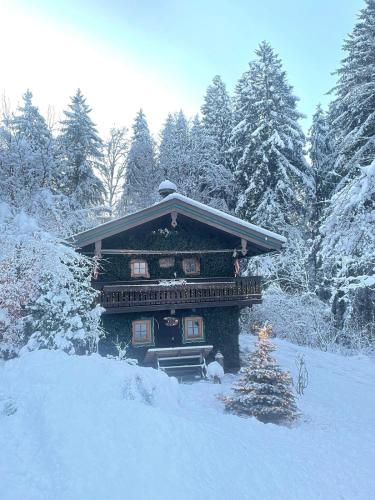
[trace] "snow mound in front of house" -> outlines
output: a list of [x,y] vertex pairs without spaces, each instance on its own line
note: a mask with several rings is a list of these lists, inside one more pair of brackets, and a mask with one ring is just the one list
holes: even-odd
[[[159,432],[169,426],[165,411],[179,405],[180,388],[177,380],[151,368],[141,368],[122,361],[103,358],[98,355],[84,356],[70,356],[62,352],[42,350],[28,353],[17,359],[6,362],[0,369],[0,467],[1,487],[0,496],[1,500],[36,499],[107,499],[123,498],[133,482],[145,486],[145,474],[149,475],[151,471],[145,468],[145,460],[156,468],[163,463],[166,452],[157,444]],[[135,499],[135,488],[131,493]]]
[[[228,393],[236,376],[225,374],[222,385],[203,382],[178,385],[176,380],[150,368],[142,368],[112,359],[105,359],[96,355],[81,357],[50,351],[33,352],[0,365],[0,500],[150,500],[229,500],[275,499],[296,500],[369,500],[375,489],[373,466],[375,462],[374,416],[375,366],[373,360],[364,356],[348,358],[296,346],[284,341],[277,341],[276,359],[295,376],[295,357],[304,354],[311,381],[304,396],[297,401],[304,417],[292,428],[265,425],[252,418],[242,418],[224,413],[222,403],[216,398],[219,393]],[[244,350],[253,349],[253,339],[245,337]]]

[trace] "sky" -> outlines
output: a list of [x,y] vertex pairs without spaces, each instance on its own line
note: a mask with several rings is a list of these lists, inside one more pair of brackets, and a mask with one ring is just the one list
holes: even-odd
[[34,102],[45,115],[49,109],[54,120],[58,121],[76,89],[80,87],[93,111],[91,115],[104,138],[111,126],[131,126],[136,112],[142,107],[145,112],[152,132],[157,134],[168,113],[182,109],[190,118],[199,112],[205,90],[216,74],[221,75],[230,93],[250,61],[259,42],[267,39],[280,55],[296,95],[300,97],[299,110],[307,116],[302,125],[306,131],[317,103],[328,104],[330,97],[326,95],[336,81],[332,73],[339,65],[343,40],[352,29],[358,12],[365,5],[362,0],[106,0],[0,0],[0,31],[1,61],[0,90],[13,110],[28,87],[34,94]]

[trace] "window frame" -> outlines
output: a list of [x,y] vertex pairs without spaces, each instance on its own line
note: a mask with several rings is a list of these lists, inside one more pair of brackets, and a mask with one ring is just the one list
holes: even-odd
[[[184,274],[188,276],[196,276],[200,275],[200,261],[198,257],[187,257],[182,259],[182,266]],[[188,261],[194,261],[195,263],[195,271],[187,271]]]
[[[204,322],[203,317],[199,316],[188,316],[183,318],[183,334],[182,338],[184,344],[188,343],[203,342],[205,341]],[[189,336],[188,332],[189,330],[189,321],[198,321],[199,336],[195,336],[193,337]]]
[[[153,324],[153,320],[149,318],[140,318],[142,319],[132,320],[132,345],[137,346],[154,345],[154,337]],[[137,340],[135,336],[136,325],[145,325],[146,329],[147,337]]]
[[[148,262],[144,259],[131,259],[130,263],[131,277],[134,278],[141,278],[141,277],[145,278],[149,278],[151,276],[149,275]],[[137,264],[144,264],[145,266],[145,271],[143,272],[136,272],[135,269],[135,265]]]

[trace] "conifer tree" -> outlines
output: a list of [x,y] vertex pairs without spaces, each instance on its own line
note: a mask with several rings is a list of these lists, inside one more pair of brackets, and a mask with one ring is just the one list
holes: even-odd
[[337,326],[362,332],[371,339],[375,333],[375,192],[375,158],[371,165],[361,167],[360,172],[332,197],[332,201],[321,227],[322,241],[319,254],[324,275],[329,278],[328,291],[331,299],[332,309],[336,319]]
[[97,341],[101,332],[100,322],[101,306],[94,306],[98,292],[91,288],[91,279],[92,261],[61,241],[61,238],[52,235],[41,228],[36,219],[23,211],[2,203],[0,214],[0,311],[0,357],[14,357],[26,343],[31,350],[40,348],[59,349],[69,352],[81,352]]
[[89,115],[91,110],[79,88],[74,96],[73,96],[69,105],[69,110],[64,111],[65,118],[62,122],[61,132],[58,139],[63,171],[62,184],[63,189],[66,195],[70,197],[72,205],[78,209],[83,208],[94,207],[101,204],[103,200],[104,190],[103,184],[95,174],[95,170],[102,159],[102,142],[98,135],[94,124]]
[[229,138],[231,130],[232,118],[231,101],[226,89],[225,84],[218,75],[213,78],[212,84],[207,89],[204,99],[204,103],[201,108],[202,114],[202,124],[208,137],[212,140],[214,150],[217,164],[223,167],[228,167],[227,151],[229,147]]
[[176,180],[181,179],[188,175],[190,166],[189,163],[189,126],[188,121],[181,109],[176,116],[175,123],[175,140],[176,156],[177,162],[174,168]]
[[375,156],[375,77],[375,53],[374,49],[375,41],[375,0],[365,0],[366,6],[360,12],[358,21],[353,30],[344,43],[343,48],[347,56],[342,60],[341,67],[337,70],[338,80],[333,90],[335,97],[330,110],[330,120],[332,124],[332,134],[335,140],[336,159],[335,170],[338,177],[338,189],[359,174],[362,166],[370,165]]
[[229,140],[232,124],[232,110],[231,101],[221,77],[217,75],[207,89],[202,107],[202,125],[204,132],[207,137],[206,146],[209,150],[211,167],[207,173],[208,177],[214,176],[216,188],[212,192],[211,197],[213,205],[234,209],[235,203],[234,185],[230,169],[231,165],[230,159],[228,155],[229,144]]
[[319,230],[323,213],[328,203],[335,184],[335,178],[332,172],[332,162],[333,152],[326,114],[319,103],[313,116],[312,123],[309,133],[308,140],[309,146],[308,151],[311,163],[312,173],[314,180],[314,191],[313,195],[311,215],[309,223],[309,233],[310,241],[309,245],[310,269],[309,276],[311,283],[311,290],[322,292],[321,285],[323,277],[317,256],[321,242],[319,235]]
[[238,192],[236,212],[241,217],[287,237],[287,244],[282,254],[265,256],[251,259],[246,272],[260,274],[286,291],[309,290],[308,275],[310,265],[306,240],[314,187],[311,169],[304,157],[305,138],[298,121],[302,116],[297,109],[297,98],[288,82],[279,57],[267,42],[262,42],[256,52],[256,58],[249,65],[249,70],[243,74],[236,87],[234,111],[234,126],[232,131],[230,152],[234,166],[234,177]]
[[189,180],[189,189],[185,189],[188,195],[197,200],[216,208],[226,211],[228,210],[227,199],[228,190],[232,183],[232,176],[229,170],[223,165],[217,164],[214,152],[216,146],[212,137],[207,133],[206,129],[200,121],[198,115],[194,118],[190,133],[190,145],[189,160],[190,170],[188,178]]
[[128,156],[126,170],[126,176],[121,200],[119,210],[123,213],[130,213],[141,209],[151,205],[158,199],[157,190],[160,177],[156,168],[155,155],[155,145],[149,130],[145,114],[140,110],[136,116],[133,126],[133,135]]
[[245,71],[236,84],[233,100],[232,127],[229,139],[228,155],[227,156],[231,170],[234,172],[239,161],[242,156],[247,144],[249,132],[253,123],[252,116],[246,112],[248,105],[248,89],[249,85],[248,81],[249,77],[249,71]]
[[[21,137],[29,142],[31,151],[48,151],[51,146],[52,138],[51,131],[47,125],[46,121],[40,113],[37,107],[33,105],[32,100],[33,95],[31,91],[27,90],[23,97],[23,106],[18,107],[18,113],[8,120],[8,124],[16,136]],[[48,172],[44,177],[48,178]]]
[[183,189],[182,184],[190,173],[189,157],[190,153],[189,134],[189,125],[184,113],[181,111],[174,115],[169,114],[161,133],[161,138],[159,154],[159,169],[162,173],[163,177],[173,182],[178,186],[179,192],[186,194]]
[[375,72],[375,0],[366,0],[366,5],[359,15],[358,22],[344,44],[346,55],[338,72],[338,82],[334,89],[335,97],[330,110],[330,118],[333,125],[332,132],[336,157],[335,172],[339,178],[331,202],[326,211],[321,230],[322,238],[320,253],[323,269],[329,280],[327,290],[331,297],[332,306],[338,326],[345,326],[357,331],[361,329],[371,337],[374,333],[375,305],[375,242],[374,238],[375,188]]
[[315,191],[314,195],[315,201],[315,206],[313,219],[318,222],[334,187],[334,180],[331,173],[333,151],[326,114],[319,103],[313,116],[312,125],[310,129],[308,138],[309,146],[308,152],[311,161],[312,171],[315,183]]
[[240,191],[236,211],[241,217],[280,232],[285,232],[285,227],[299,224],[306,216],[306,202],[311,193],[313,186],[309,167],[304,158],[303,150],[305,138],[298,122],[302,116],[296,108],[297,100],[288,83],[280,59],[267,42],[262,42],[256,52],[256,59],[249,64],[249,70],[241,79],[237,86],[235,103],[234,126],[231,137],[231,150],[235,163],[235,178]]
[[23,105],[19,107],[16,113],[4,119],[3,126],[0,130],[0,162],[1,166],[0,187],[0,192],[2,199],[17,207],[29,210],[36,196],[39,196],[42,189],[56,190],[57,186],[58,164],[56,159],[55,142],[48,126],[38,109],[32,102],[32,93],[28,90],[23,97]]
[[176,143],[176,121],[175,116],[169,113],[160,134],[160,143],[158,159],[158,164],[160,172],[164,179],[170,179],[175,178],[175,173],[174,169],[176,165],[177,159],[176,151],[175,147]]
[[233,387],[233,395],[220,398],[225,402],[226,410],[241,416],[254,416],[263,423],[288,424],[297,419],[298,412],[291,386],[291,378],[288,372],[283,371],[278,365],[275,359],[270,354],[275,349],[268,339],[269,327],[265,326],[259,330],[259,339],[255,347],[255,351],[250,355],[248,365],[241,369],[241,375]]

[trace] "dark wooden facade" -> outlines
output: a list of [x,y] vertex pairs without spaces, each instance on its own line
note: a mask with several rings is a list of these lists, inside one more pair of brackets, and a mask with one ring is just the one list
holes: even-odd
[[257,276],[239,277],[240,260],[264,253],[280,249],[284,241],[281,237],[177,194],[172,194],[152,207],[97,227],[73,237],[72,241],[83,252],[94,257],[98,262],[98,269],[92,284],[99,292],[99,302],[104,307],[103,324],[107,334],[101,345],[102,353],[115,354],[114,341],[119,340],[129,344],[129,355],[137,357],[142,364],[148,349],[157,347],[199,346],[209,344],[213,346],[212,357],[219,349],[224,356],[226,369],[233,370],[239,368],[238,342],[240,309],[261,302],[261,278]]

